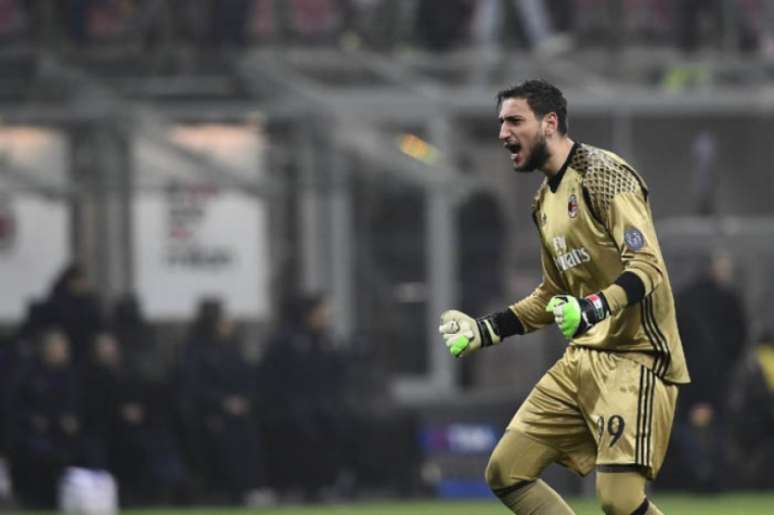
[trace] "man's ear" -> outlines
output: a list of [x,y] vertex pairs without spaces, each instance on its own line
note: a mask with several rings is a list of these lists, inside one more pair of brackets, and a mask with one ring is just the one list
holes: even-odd
[[557,132],[558,128],[558,117],[555,112],[551,112],[546,114],[543,118],[544,128],[544,133],[546,137],[552,136]]

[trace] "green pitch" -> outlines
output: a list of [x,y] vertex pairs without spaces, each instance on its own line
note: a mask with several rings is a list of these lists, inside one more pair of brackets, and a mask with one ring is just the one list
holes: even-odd
[[[191,514],[212,515],[390,515],[506,515],[510,513],[495,501],[471,502],[455,502],[428,501],[418,502],[357,503],[342,505],[316,506],[292,506],[275,508],[247,509],[201,508],[187,510],[179,509],[131,510],[121,511],[122,515],[187,515]],[[689,495],[653,495],[652,498],[667,515],[774,515],[774,494],[759,494]],[[578,515],[597,515],[601,513],[592,498],[570,501]],[[32,515],[30,511],[24,515]]]

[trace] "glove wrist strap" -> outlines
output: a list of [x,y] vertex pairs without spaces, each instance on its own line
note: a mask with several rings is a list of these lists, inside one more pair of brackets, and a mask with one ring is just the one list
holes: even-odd
[[480,317],[475,320],[477,325],[481,340],[481,347],[487,347],[500,342],[502,338],[500,337],[499,330],[494,315],[487,315]]
[[590,303],[591,309],[586,313],[589,320],[592,324],[597,323],[607,318],[609,311],[606,299],[602,293],[597,294],[592,294],[585,297],[585,299]]
[[499,343],[505,338],[517,334],[521,335],[525,333],[524,327],[521,321],[515,313],[509,308],[503,311],[483,316],[475,319],[482,339],[482,347],[484,347]]

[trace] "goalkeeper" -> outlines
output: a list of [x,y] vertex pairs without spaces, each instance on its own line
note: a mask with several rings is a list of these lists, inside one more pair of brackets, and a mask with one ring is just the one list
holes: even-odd
[[517,172],[542,171],[546,176],[534,199],[532,215],[540,237],[543,280],[531,295],[500,312],[474,318],[454,309],[442,313],[440,331],[452,355],[459,358],[502,341],[506,337],[528,333],[555,322],[570,343],[563,356],[543,376],[516,413],[493,452],[484,475],[493,492],[514,514],[557,515],[574,513],[561,497],[538,477],[544,468],[555,461],[584,476],[596,469],[597,496],[604,512],[609,515],[647,515],[663,513],[645,496],[645,481],[654,479],[664,459],[674,415],[678,384],[690,381],[677,328],[671,287],[652,221],[647,185],[628,163],[609,151],[574,142],[567,134],[567,104],[560,90],[543,80],[531,80],[497,93],[501,139]]

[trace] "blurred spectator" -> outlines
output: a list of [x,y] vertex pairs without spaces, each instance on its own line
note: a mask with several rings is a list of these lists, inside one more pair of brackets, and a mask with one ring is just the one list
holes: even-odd
[[760,49],[764,57],[769,61],[774,60],[774,2],[767,1],[762,3],[762,14],[757,18],[760,42]]
[[729,458],[733,473],[726,473],[726,478],[733,479],[732,487],[770,489],[774,488],[774,477],[771,473],[771,464],[774,459],[774,441],[771,437],[774,433],[774,336],[769,332],[764,332],[745,354],[733,376],[728,413],[730,423],[729,440]]
[[755,18],[759,17],[756,3],[748,0],[680,0],[677,6],[678,46],[686,51],[691,52],[707,47],[716,49],[749,51],[757,48],[759,35]]
[[111,321],[112,331],[120,344],[124,365],[130,375],[143,384],[145,388],[149,388],[154,396],[168,397],[167,387],[168,377],[167,365],[168,361],[152,327],[145,320],[139,301],[134,294],[127,294],[116,300]]
[[479,49],[492,50],[502,45],[527,48],[546,54],[566,51],[571,43],[570,33],[575,27],[575,2],[571,0],[480,0],[470,2],[470,22],[465,19],[457,21],[464,24],[464,29],[457,39],[459,44],[467,41],[469,32],[473,42]]
[[65,332],[71,347],[73,360],[79,363],[81,356],[85,355],[95,335],[102,326],[102,316],[96,295],[82,268],[76,264],[71,264],[66,267],[57,278],[46,301],[45,314],[47,325],[59,327]]
[[282,9],[279,14],[287,39],[307,44],[336,43],[342,30],[345,12],[342,6],[342,0],[289,0],[281,3]]
[[252,0],[252,7],[249,14],[247,29],[250,35],[251,41],[258,43],[270,41],[277,37],[278,27],[277,11],[274,0]]
[[41,337],[38,356],[27,366],[17,371],[10,395],[10,413],[14,413],[10,437],[13,482],[20,501],[27,507],[53,508],[56,501],[56,486],[62,472],[67,466],[80,464],[83,459],[77,378],[70,361],[69,343],[64,333],[53,329],[44,332]]
[[490,50],[494,49],[499,46],[498,42],[502,28],[502,22],[503,8],[501,0],[480,0],[476,3],[471,26],[471,38],[474,43],[479,49]]
[[625,0],[622,5],[625,17],[623,38],[638,38],[645,43],[657,43],[666,41],[671,34],[671,30],[674,26],[672,1],[667,0]]
[[404,9],[399,0],[340,0],[342,7],[343,24],[345,32],[342,43],[349,48],[356,48],[362,45],[372,49],[381,50],[387,50],[393,48],[402,37],[401,30],[410,30],[401,26],[401,16]]
[[27,305],[27,310],[24,319],[16,331],[10,338],[9,344],[13,347],[7,350],[14,356],[14,363],[20,366],[34,357],[37,351],[36,347],[38,343],[41,333],[47,329],[48,319],[48,307],[45,301],[34,300]]
[[28,370],[31,366],[31,362],[36,359],[37,350],[36,346],[44,329],[45,317],[44,305],[37,301],[28,303],[26,316],[18,329],[12,332],[2,343],[0,350],[0,511],[11,496],[10,466],[9,459],[13,454],[15,442],[12,440],[18,415],[14,410],[16,405],[13,396],[19,370]]
[[241,504],[264,483],[262,455],[257,427],[257,415],[254,403],[256,372],[244,357],[241,338],[234,321],[227,316],[219,300],[205,300],[200,306],[199,313],[184,349],[185,355],[181,373],[184,401],[188,411],[186,424],[196,424],[196,436],[198,460],[202,473],[214,492],[228,494],[228,501]]
[[0,39],[14,41],[31,32],[34,41],[54,46],[66,42],[95,48],[106,43],[129,43],[141,41],[150,49],[171,44],[184,47],[193,44],[201,49],[242,47],[247,43],[277,42],[310,45],[340,43],[350,48],[365,47],[387,50],[411,40],[430,50],[450,50],[468,42],[472,30],[479,48],[492,48],[504,42],[550,53],[568,50],[576,39],[582,44],[606,43],[612,50],[630,42],[662,43],[675,38],[677,46],[688,51],[709,47],[731,46],[742,51],[761,50],[769,57],[774,53],[771,1],[742,0],[722,0],[623,0],[613,2],[606,0],[424,0],[420,3],[403,0],[182,0],[74,0],[55,2],[48,0],[0,0]]
[[734,23],[735,39],[734,43],[736,48],[742,52],[747,53],[754,52],[759,50],[762,40],[761,24],[765,19],[764,13],[758,0],[735,0],[733,7],[733,15],[729,15],[727,11],[724,13],[727,19]]
[[84,415],[86,430],[94,441],[98,442],[103,452],[103,463],[115,474],[120,486],[119,492],[124,504],[134,504],[177,500],[184,494],[185,482],[184,471],[176,443],[169,429],[166,416],[169,407],[162,399],[156,398],[152,389],[147,388],[141,377],[136,376],[124,366],[121,349],[118,341],[111,333],[101,332],[95,339],[91,358],[82,371]]
[[550,18],[554,27],[558,32],[568,34],[574,32],[577,14],[581,7],[577,0],[546,0],[546,8],[550,14]]
[[246,32],[251,4],[251,0],[217,0],[209,4],[212,35],[213,43],[217,46],[243,46],[246,40]]
[[518,0],[513,3],[518,11],[519,17],[528,41],[530,48],[542,53],[553,53],[563,51],[567,49],[569,42],[566,35],[561,35],[554,30],[554,24],[546,5],[543,0]]
[[203,337],[216,323],[216,318],[219,307],[217,302],[203,300],[199,305],[196,317],[188,329],[184,340],[178,349],[178,353],[175,363],[173,383],[174,398],[178,401],[174,404],[178,408],[177,426],[186,459],[195,478],[200,481],[207,473],[207,465],[204,458],[202,438],[203,426],[200,419],[193,393],[197,379],[194,375],[201,350]]
[[677,3],[677,42],[679,47],[686,51],[694,51],[698,49],[703,40],[702,27],[706,25],[705,19],[713,18],[715,29],[719,34],[720,30],[720,9],[721,5],[719,1],[712,0],[708,1],[702,0],[679,0]]
[[69,4],[70,11],[65,19],[70,20],[70,36],[75,44],[81,45],[87,42],[89,38],[89,34],[88,27],[90,0],[74,0]]
[[25,27],[26,22],[25,17],[18,0],[0,0],[0,40],[4,41],[11,40],[19,36]]
[[470,30],[470,21],[472,17],[474,4],[471,0],[425,0],[416,4],[415,25],[416,37],[421,45],[431,50],[438,51],[449,50],[467,41]]
[[87,0],[83,6],[83,0],[72,0],[78,11],[75,15],[84,17],[84,37],[86,41],[97,42],[105,42],[118,39],[126,33],[130,26],[137,2],[133,0]]
[[606,0],[574,0],[575,7],[572,9],[574,30],[578,38],[586,45],[608,44],[615,38],[610,36],[612,31],[621,31],[621,19],[612,19],[612,12],[617,8],[618,2],[610,2]]
[[273,404],[266,421],[267,465],[272,472],[273,486],[285,491],[302,491],[309,500],[328,494],[346,494],[347,485],[351,478],[351,467],[354,460],[354,438],[358,432],[352,427],[353,418],[345,403],[344,394],[348,379],[347,360],[337,344],[331,337],[330,300],[322,295],[310,295],[291,300],[285,308],[281,325],[269,342],[268,349],[261,368],[261,391]]
[[725,416],[724,410],[728,394],[730,371],[734,369],[745,345],[747,334],[747,322],[742,298],[733,286],[733,265],[728,254],[718,254],[703,268],[698,278],[677,295],[676,303],[678,323],[687,360],[690,365],[691,383],[684,387],[678,400],[678,410],[673,441],[676,447],[674,454],[679,461],[674,468],[674,473],[685,482],[684,487],[700,490],[712,490],[720,485],[722,471],[720,465]]
[[759,51],[764,57],[771,59],[774,55],[774,5],[771,1],[749,0],[737,0],[736,5],[738,12],[736,18],[738,23],[740,51]]
[[118,403],[119,393],[120,356],[117,343],[112,335],[108,333],[98,333],[94,340],[92,350],[78,372],[81,385],[81,405],[83,421],[83,432],[94,445],[97,450],[99,463],[103,468],[108,466],[107,450],[110,433],[112,429],[112,417]]
[[60,40],[64,31],[70,29],[71,23],[76,23],[75,19],[70,17],[64,2],[52,2],[44,0],[24,0],[22,3],[24,7],[24,15],[27,20],[28,29],[36,44],[40,45]]
[[178,0],[147,0],[137,6],[132,29],[140,38],[143,48],[151,55],[173,42],[179,36],[181,44],[187,42],[193,45],[203,45],[206,39],[205,28],[208,16],[202,7],[203,2],[186,2]]

